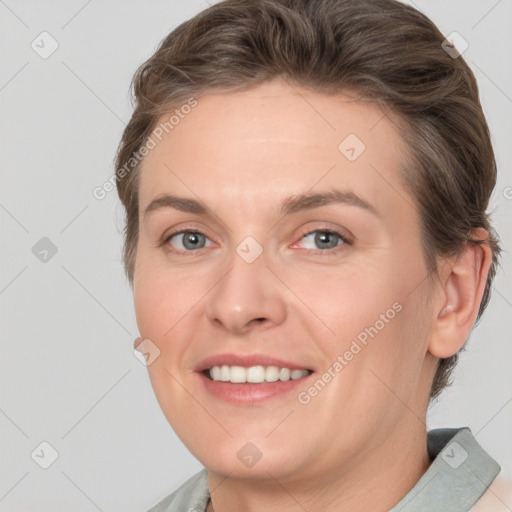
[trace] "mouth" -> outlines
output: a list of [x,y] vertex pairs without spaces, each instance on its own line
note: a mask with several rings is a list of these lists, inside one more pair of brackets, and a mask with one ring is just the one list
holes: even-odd
[[228,382],[234,384],[239,384],[243,383],[252,384],[258,384],[278,382],[286,382],[292,380],[299,380],[311,374],[314,370],[306,369],[292,369],[285,367],[256,365],[258,366],[245,367],[236,365],[217,365],[202,371],[206,378],[216,382]]
[[259,354],[249,355],[220,354],[205,360],[196,367],[195,371],[204,389],[210,397],[238,405],[252,405],[270,399],[292,400],[296,399],[292,391],[307,385],[307,380],[314,374],[314,370],[298,363],[283,360]]

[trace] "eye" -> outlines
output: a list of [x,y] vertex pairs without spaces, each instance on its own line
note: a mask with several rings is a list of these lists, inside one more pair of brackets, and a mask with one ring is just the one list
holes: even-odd
[[327,229],[317,229],[304,234],[302,236],[301,240],[304,244],[304,248],[313,250],[313,254],[328,253],[336,252],[344,245],[350,245],[350,243],[346,237],[341,233],[335,230]]
[[[184,230],[170,234],[163,242],[167,243],[178,249],[178,252],[189,252],[206,247],[206,241],[210,239],[205,235],[198,231],[188,229],[190,230]],[[175,247],[177,243],[178,247]]]
[[[338,251],[345,245],[351,245],[351,243],[343,234],[338,231],[330,229],[318,229],[303,234],[301,238],[305,248],[314,254],[326,253],[331,254]],[[163,240],[163,244],[169,244],[175,248],[179,252],[191,252],[209,246],[209,238],[198,230],[193,229],[189,229],[172,233]]]

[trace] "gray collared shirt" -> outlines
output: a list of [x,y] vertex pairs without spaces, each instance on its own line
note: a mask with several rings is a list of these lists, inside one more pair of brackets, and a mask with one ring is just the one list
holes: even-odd
[[[427,442],[429,455],[433,463],[411,490],[390,512],[468,512],[477,502],[500,472],[500,466],[480,447],[468,427],[458,429],[439,429],[428,431]],[[206,470],[205,468],[184,483],[183,485],[152,508],[147,512],[205,512],[210,497]]]

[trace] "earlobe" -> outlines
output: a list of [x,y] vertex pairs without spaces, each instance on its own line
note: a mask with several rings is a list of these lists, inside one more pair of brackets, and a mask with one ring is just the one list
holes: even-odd
[[[438,304],[434,310],[435,317],[433,330],[429,346],[429,352],[437,358],[446,358],[451,356],[461,349],[468,337],[475,322],[486,285],[487,277],[492,260],[492,253],[488,243],[467,243],[465,248],[456,256],[444,262],[444,268],[440,273],[441,279],[440,284],[442,288]],[[473,239],[487,240],[488,232],[480,228],[473,233]]]

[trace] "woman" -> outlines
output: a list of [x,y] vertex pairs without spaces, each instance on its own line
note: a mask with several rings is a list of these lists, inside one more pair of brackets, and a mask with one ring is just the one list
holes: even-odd
[[125,268],[133,290],[140,337],[134,346],[145,354],[152,386],[168,422],[205,469],[153,508],[152,512],[197,510],[210,512],[278,510],[339,511],[466,511],[476,504],[499,472],[499,465],[479,446],[468,428],[427,431],[425,421],[428,404],[447,384],[459,352],[487,304],[500,250],[486,211],[496,177],[495,159],[474,76],[452,43],[421,12],[393,0],[227,0],[210,7],[173,31],[134,76],[135,111],[122,137],[116,161],[117,190],[126,209]]

